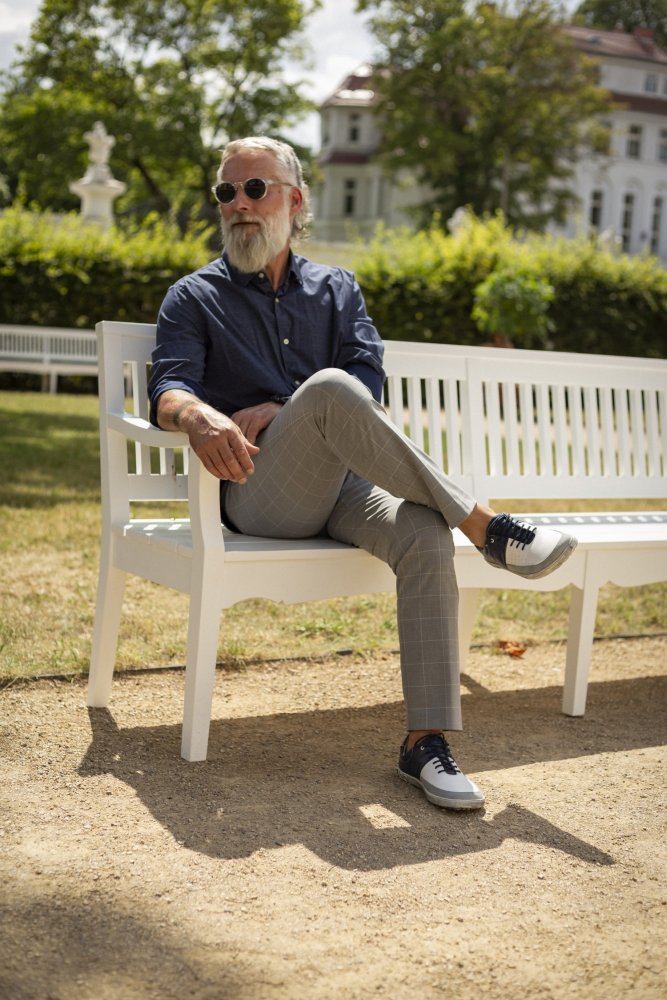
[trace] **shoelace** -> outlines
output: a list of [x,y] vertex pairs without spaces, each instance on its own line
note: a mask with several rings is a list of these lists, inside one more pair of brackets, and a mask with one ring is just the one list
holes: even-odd
[[436,736],[419,741],[419,749],[433,753],[433,760],[436,770],[454,775],[461,772],[451,753],[450,747],[444,737]]
[[509,539],[509,544],[526,546],[534,540],[537,528],[525,522],[520,522],[506,514],[499,514],[496,518],[492,526],[492,531],[494,535]]

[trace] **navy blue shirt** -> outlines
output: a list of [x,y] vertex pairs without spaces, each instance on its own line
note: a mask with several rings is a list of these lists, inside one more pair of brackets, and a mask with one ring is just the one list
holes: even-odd
[[357,376],[379,401],[384,378],[382,342],[366,311],[363,297],[352,273],[344,269],[316,264],[292,253],[284,283],[276,292],[264,273],[245,274],[232,267],[225,254],[221,257],[171,286],[160,309],[157,327],[157,341],[149,383],[152,422],[156,423],[157,399],[168,389],[185,389],[230,417],[235,411],[276,398],[290,397],[303,381],[322,368],[337,367]]

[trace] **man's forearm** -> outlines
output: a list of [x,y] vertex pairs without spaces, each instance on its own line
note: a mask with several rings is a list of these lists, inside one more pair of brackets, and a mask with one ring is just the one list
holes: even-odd
[[157,412],[158,424],[164,430],[180,430],[188,433],[191,420],[196,416],[196,412],[209,409],[208,405],[204,403],[191,393],[179,389],[167,390],[158,400]]

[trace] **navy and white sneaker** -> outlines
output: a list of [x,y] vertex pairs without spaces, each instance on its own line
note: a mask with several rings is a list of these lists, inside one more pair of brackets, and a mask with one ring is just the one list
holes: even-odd
[[532,579],[543,577],[562,565],[576,547],[577,539],[570,535],[548,527],[536,526],[505,513],[500,513],[493,518],[487,528],[485,546],[478,548],[487,562],[494,566],[506,569],[520,576]]
[[485,797],[479,787],[462,773],[453,757],[447,742],[442,734],[430,734],[419,739],[411,750],[407,750],[407,736],[401,747],[399,758],[398,773],[405,781],[422,788],[427,799],[437,806],[459,810],[480,808],[484,804]]

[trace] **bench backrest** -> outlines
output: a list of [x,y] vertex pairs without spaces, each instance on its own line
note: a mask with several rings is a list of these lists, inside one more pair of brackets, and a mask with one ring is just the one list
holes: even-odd
[[402,402],[407,406],[402,420],[406,430],[450,475],[461,476],[474,496],[481,500],[508,498],[546,499],[567,498],[662,498],[667,496],[667,360],[508,349],[396,343],[387,343],[386,363],[390,413],[400,426]]
[[[387,373],[386,402],[391,417],[448,473],[480,499],[667,498],[667,361],[518,350],[387,342],[385,360]],[[106,322],[98,324],[102,434],[106,438],[104,414],[126,412],[143,419],[148,418],[147,372],[156,333],[153,325]],[[185,471],[173,450],[137,445],[125,485],[116,484],[128,499],[186,499]],[[126,386],[131,385],[131,398],[126,398]]]

